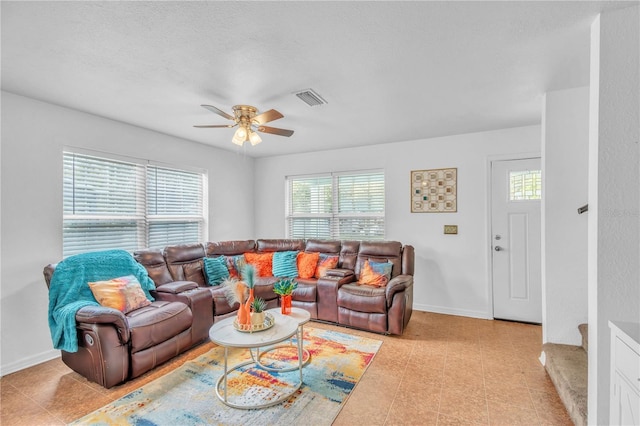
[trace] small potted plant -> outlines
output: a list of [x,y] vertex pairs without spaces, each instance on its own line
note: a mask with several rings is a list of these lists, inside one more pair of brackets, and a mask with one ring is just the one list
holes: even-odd
[[265,314],[264,310],[266,309],[267,305],[263,298],[255,298],[251,305],[251,324],[255,326],[256,325],[260,325],[264,324],[265,320]]
[[298,284],[295,280],[290,278],[280,280],[274,284],[274,292],[280,296],[281,306],[281,313],[286,315],[291,314],[291,303],[292,295],[293,291],[297,288]]

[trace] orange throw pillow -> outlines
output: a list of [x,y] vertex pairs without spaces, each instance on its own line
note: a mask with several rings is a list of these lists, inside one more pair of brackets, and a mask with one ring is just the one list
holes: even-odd
[[272,272],[273,252],[265,253],[252,253],[246,252],[244,255],[246,262],[254,266],[258,277],[268,277],[272,276]]
[[338,264],[339,260],[339,256],[333,256],[322,254],[320,254],[319,260],[315,274],[315,278],[323,278],[326,274],[327,270],[336,268]]
[[297,257],[298,275],[301,278],[306,278],[306,279],[314,277],[319,258],[319,252],[310,253],[304,252],[300,252]]
[[366,260],[361,268],[358,284],[363,284],[378,287],[385,287],[390,280],[393,263],[387,262],[382,263]]
[[105,281],[89,282],[88,284],[97,302],[102,306],[117,309],[125,314],[132,311],[151,304],[144,293],[140,284],[134,275],[130,275]]

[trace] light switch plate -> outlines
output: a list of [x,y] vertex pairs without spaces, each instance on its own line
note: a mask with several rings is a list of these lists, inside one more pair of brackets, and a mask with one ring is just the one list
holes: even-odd
[[456,225],[444,225],[444,234],[458,234],[458,226]]

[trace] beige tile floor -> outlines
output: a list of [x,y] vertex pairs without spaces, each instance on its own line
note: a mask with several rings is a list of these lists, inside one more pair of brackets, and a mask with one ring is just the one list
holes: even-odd
[[[448,425],[481,424],[504,425],[568,425],[572,424],[549,378],[537,359],[541,348],[541,326],[484,320],[414,311],[407,330],[402,337],[384,336],[316,323],[308,325],[362,335],[383,340],[383,345],[335,421],[333,425]],[[212,348],[213,344],[207,342],[129,383],[109,389],[91,383],[68,368],[57,359],[2,377],[0,384],[1,425],[61,425],[76,419],[163,375]]]

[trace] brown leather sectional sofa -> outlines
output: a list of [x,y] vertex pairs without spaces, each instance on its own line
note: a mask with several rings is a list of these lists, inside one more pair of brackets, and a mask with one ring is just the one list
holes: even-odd
[[[313,320],[329,322],[383,334],[402,334],[411,316],[413,297],[414,247],[393,241],[361,241],[263,239],[168,246],[163,249],[147,249],[134,252],[134,258],[145,267],[157,288],[152,294],[156,300],[149,306],[124,314],[114,309],[102,307],[86,307],[79,310],[76,316],[80,351],[73,353],[62,351],[62,359],[68,366],[88,379],[108,388],[138,376],[208,338],[208,331],[214,321],[235,315],[238,307],[229,305],[222,286],[207,286],[203,266],[203,257],[211,257],[240,255],[247,252],[306,251],[339,256],[338,268],[329,270],[323,278],[297,279],[298,287],[294,293],[292,305],[309,311]],[[393,263],[391,279],[384,288],[356,284],[365,260]],[[258,277],[254,296],[265,299],[269,308],[278,306],[278,297],[273,291],[273,285],[280,278],[270,277]],[[44,269],[45,281],[49,283],[56,265],[49,265]]]

